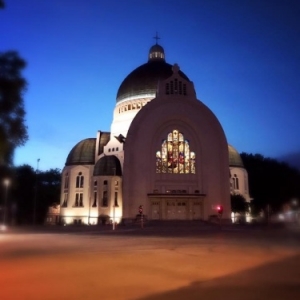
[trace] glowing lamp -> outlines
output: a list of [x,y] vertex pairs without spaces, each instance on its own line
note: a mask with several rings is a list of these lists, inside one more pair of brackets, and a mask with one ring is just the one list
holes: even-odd
[[217,208],[217,210],[218,214],[222,215],[223,213],[223,206],[222,205],[218,205]]

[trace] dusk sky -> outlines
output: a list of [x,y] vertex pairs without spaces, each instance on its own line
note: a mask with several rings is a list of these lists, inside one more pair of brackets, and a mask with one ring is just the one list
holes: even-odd
[[300,152],[300,0],[88,0],[82,1],[66,0],[6,0],[6,8],[0,11],[0,51],[16,50],[29,63],[23,75],[28,80],[28,90],[24,96],[29,139],[25,146],[18,148],[15,154],[15,165],[29,164],[35,169],[40,158],[39,169],[63,168],[68,154],[74,145],[85,138],[96,137],[97,130],[110,131],[117,91],[124,78],[139,65],[146,63],[149,49],[155,42],[153,38],[157,31],[160,38],[159,43],[164,48],[167,62],[171,64],[178,63],[181,69],[194,83],[198,99],[208,106],[216,115],[223,127],[229,144],[233,145],[239,152],[259,153],[267,157],[276,158]]

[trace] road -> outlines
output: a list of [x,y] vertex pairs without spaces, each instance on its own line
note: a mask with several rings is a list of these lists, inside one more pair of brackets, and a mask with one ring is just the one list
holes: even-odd
[[115,232],[108,227],[79,228],[71,227],[12,229],[4,233],[0,233],[0,300],[38,300],[91,299],[119,300],[153,300],[166,299],[170,300],[223,299],[289,299],[287,298],[300,299],[300,230],[260,228],[228,227],[180,226],[160,224],[143,228],[134,227],[118,228]]

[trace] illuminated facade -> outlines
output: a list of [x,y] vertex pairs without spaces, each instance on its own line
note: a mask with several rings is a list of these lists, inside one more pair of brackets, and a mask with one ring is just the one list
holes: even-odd
[[164,50],[158,43],[150,48],[148,62],[135,69],[124,79],[119,88],[110,132],[98,131],[96,138],[89,138],[79,142],[69,153],[62,174],[62,179],[60,219],[62,223],[97,224],[112,221],[121,222],[132,221],[138,213],[138,209],[142,204],[144,216],[151,220],[157,219],[164,220],[176,219],[189,220],[208,220],[211,215],[215,215],[217,206],[222,205],[224,209],[223,219],[231,219],[230,194],[233,188],[243,196],[248,184],[247,174],[241,163],[237,164],[231,163],[241,158],[234,148],[228,145],[221,125],[210,109],[197,99],[193,84],[177,65],[166,64]]

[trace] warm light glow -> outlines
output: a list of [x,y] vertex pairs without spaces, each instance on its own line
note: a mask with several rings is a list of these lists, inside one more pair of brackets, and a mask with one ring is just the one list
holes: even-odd
[[119,224],[122,218],[122,213],[119,207],[117,208],[115,208],[115,212],[114,213],[112,209],[111,214],[111,220],[115,222],[117,224]]
[[3,182],[6,187],[8,187],[10,184],[10,180],[8,179],[4,179],[4,181]]
[[98,215],[98,210],[95,210],[90,212],[90,217],[93,218],[97,218],[99,214]]
[[1,225],[0,228],[1,231],[6,231],[7,230],[7,226],[5,225]]

